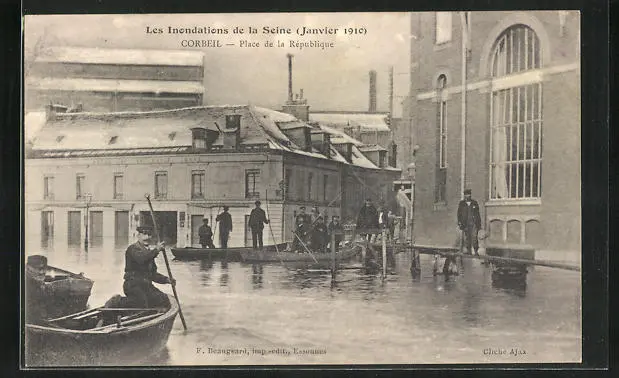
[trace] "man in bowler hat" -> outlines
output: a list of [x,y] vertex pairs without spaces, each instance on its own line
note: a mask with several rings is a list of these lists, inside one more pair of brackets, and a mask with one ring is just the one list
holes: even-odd
[[258,199],[255,203],[255,208],[251,211],[248,223],[252,233],[252,243],[254,249],[260,248],[261,250],[263,247],[263,234],[264,224],[268,224],[269,222],[264,211],[261,207],[260,208],[261,203]]
[[464,244],[469,254],[471,254],[471,248],[473,248],[475,255],[478,255],[479,244],[478,241],[478,232],[481,228],[481,220],[479,208],[479,204],[472,197],[472,193],[471,189],[465,189],[463,193],[464,195],[464,199],[460,201],[458,208],[457,215],[458,227],[463,232]]
[[216,221],[219,222],[219,230],[220,246],[225,249],[227,248],[228,238],[229,238],[229,234],[232,230],[233,226],[232,225],[232,221],[230,213],[228,212],[229,208],[228,206],[223,206],[223,212],[216,217]]
[[170,302],[168,296],[155,287],[152,282],[163,284],[170,284],[175,285],[175,280],[171,280],[167,277],[157,272],[157,267],[154,260],[164,248],[162,241],[153,248],[150,247],[150,241],[152,234],[152,227],[141,226],[137,228],[138,236],[137,234],[138,241],[128,247],[125,253],[125,269],[123,289],[130,306],[146,308],[159,307],[170,307]]

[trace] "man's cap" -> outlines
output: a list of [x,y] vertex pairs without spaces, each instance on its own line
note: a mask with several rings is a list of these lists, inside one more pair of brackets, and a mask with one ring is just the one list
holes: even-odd
[[305,206],[301,206],[300,209],[300,210],[304,210],[307,208]]
[[209,219],[209,218],[205,216],[204,218],[203,216],[203,221],[208,221]]
[[149,235],[152,235],[153,231],[152,227],[148,226],[138,226],[136,229],[138,233]]
[[466,195],[469,194],[469,195],[473,193],[472,192],[471,189],[465,189],[463,193]]
[[256,202],[255,200],[255,205],[260,205],[261,203],[261,201],[257,200]]
[[223,206],[223,210],[225,211],[229,210],[229,207],[227,206]]

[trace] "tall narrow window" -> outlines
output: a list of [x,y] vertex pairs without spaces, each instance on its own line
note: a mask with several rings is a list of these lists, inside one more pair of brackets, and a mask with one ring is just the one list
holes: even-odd
[[205,198],[205,171],[192,171],[192,198],[196,199],[197,198]]
[[260,169],[250,169],[245,171],[245,198],[259,198],[260,196],[259,188],[260,180]]
[[307,196],[307,200],[310,201],[312,200],[312,195],[313,195],[312,191],[313,187],[313,174],[311,171],[308,175],[308,182],[307,189],[308,187]]
[[168,192],[168,177],[167,172],[155,172],[155,198],[160,199],[166,199]]
[[124,194],[123,191],[123,183],[124,177],[122,173],[116,173],[114,174],[113,191],[113,198],[116,199],[123,199]]
[[[490,199],[533,199],[541,197],[542,145],[542,86],[541,79],[534,75],[518,75],[524,72],[538,69],[542,67],[540,42],[534,31],[525,25],[514,25],[503,32],[497,40],[491,58],[492,62],[491,71],[493,82],[491,113],[490,164]],[[511,75],[509,81],[502,80],[506,75]]]
[[324,175],[323,178],[323,201],[326,202],[327,202],[327,197],[328,179],[328,175]]
[[54,177],[52,176],[45,176],[44,179],[44,199],[49,200],[53,200],[54,198]]
[[447,171],[446,152],[447,130],[446,120],[447,102],[446,91],[447,83],[447,79],[445,75],[440,75],[437,81],[437,121],[436,125],[437,145],[436,152],[437,150],[435,195],[435,203],[446,202],[446,187]]
[[85,175],[81,174],[77,174],[76,177],[76,199],[80,200],[84,199],[85,189]]
[[440,44],[445,43],[451,41],[452,37],[452,12],[436,12],[435,35],[435,43]]

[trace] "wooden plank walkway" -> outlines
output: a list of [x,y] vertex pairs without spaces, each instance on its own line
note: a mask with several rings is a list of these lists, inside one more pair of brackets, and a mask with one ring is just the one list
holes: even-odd
[[[480,260],[484,260],[492,262],[499,262],[513,264],[533,265],[581,272],[581,267],[577,265],[567,263],[544,260],[530,259],[525,259],[508,257],[484,255],[472,255],[461,253],[457,247],[433,246],[425,246],[406,244],[396,244],[387,244],[387,249],[395,253],[415,251],[421,254],[439,255],[444,256],[461,257]],[[375,248],[381,248],[380,243],[369,243],[370,247]],[[357,242],[362,246],[367,246],[367,243]]]

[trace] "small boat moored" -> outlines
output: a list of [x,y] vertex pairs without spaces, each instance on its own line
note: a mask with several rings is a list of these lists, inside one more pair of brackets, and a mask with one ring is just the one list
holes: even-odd
[[[229,261],[242,261],[241,252],[253,251],[253,247],[233,247],[225,249],[221,248],[203,248],[185,247],[183,248],[171,248],[171,251],[175,258],[179,260],[202,259],[225,259]],[[288,243],[281,243],[276,245],[268,245],[263,247],[263,250],[268,251],[284,250]]]
[[[326,253],[299,253],[281,250],[275,251],[269,251],[265,250],[261,251],[251,249],[253,250],[240,252],[243,262],[250,263],[296,263],[321,264],[330,263],[332,259],[332,255],[330,252]],[[341,262],[350,260],[361,252],[361,247],[356,245],[352,246],[343,246],[336,255],[336,261]]]
[[26,324],[25,340],[25,362],[27,367],[50,366],[71,366],[132,365],[162,351],[166,344],[179,308],[175,299],[170,296],[170,309],[150,308],[115,308],[101,307],[46,321],[45,325]]
[[86,277],[82,273],[78,274],[48,265],[46,256],[32,255],[27,258],[25,279],[26,299],[26,313],[27,323],[36,323],[44,319],[56,317],[86,309],[94,282]]

